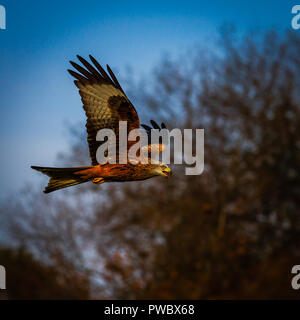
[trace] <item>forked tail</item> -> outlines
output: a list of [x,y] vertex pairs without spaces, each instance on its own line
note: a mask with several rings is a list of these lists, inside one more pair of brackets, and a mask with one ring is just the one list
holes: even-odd
[[64,188],[90,181],[90,179],[84,178],[75,173],[86,169],[92,168],[90,167],[86,167],[64,168],[55,168],[47,167],[31,166],[32,169],[39,171],[46,175],[50,177],[50,179],[44,191],[44,193],[48,193]]

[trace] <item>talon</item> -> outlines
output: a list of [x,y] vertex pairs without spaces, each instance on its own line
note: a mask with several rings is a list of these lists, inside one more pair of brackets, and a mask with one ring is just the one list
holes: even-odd
[[104,179],[102,178],[95,178],[91,181],[96,184],[100,184],[104,182]]

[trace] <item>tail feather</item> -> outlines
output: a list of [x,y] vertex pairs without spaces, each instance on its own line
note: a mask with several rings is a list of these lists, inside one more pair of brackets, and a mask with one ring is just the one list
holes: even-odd
[[48,193],[64,188],[72,186],[83,183],[89,181],[89,179],[83,178],[75,174],[77,172],[85,169],[92,168],[90,167],[65,168],[38,167],[40,166],[31,166],[31,168],[40,172],[50,177],[49,183],[48,184],[45,188],[44,193]]

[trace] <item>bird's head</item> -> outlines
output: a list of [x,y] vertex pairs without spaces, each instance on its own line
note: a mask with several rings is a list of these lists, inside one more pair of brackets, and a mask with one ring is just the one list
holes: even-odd
[[167,178],[169,178],[172,174],[172,172],[170,168],[165,164],[160,164],[160,170],[159,174]]

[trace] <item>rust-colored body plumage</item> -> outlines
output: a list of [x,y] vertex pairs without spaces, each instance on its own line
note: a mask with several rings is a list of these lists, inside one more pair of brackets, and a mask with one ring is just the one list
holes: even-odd
[[94,166],[90,168],[81,170],[75,173],[77,175],[82,178],[91,180],[101,177],[103,180],[103,182],[118,182],[131,181],[144,180],[153,177],[155,172],[156,165],[146,164],[132,164],[110,164],[100,165]]

